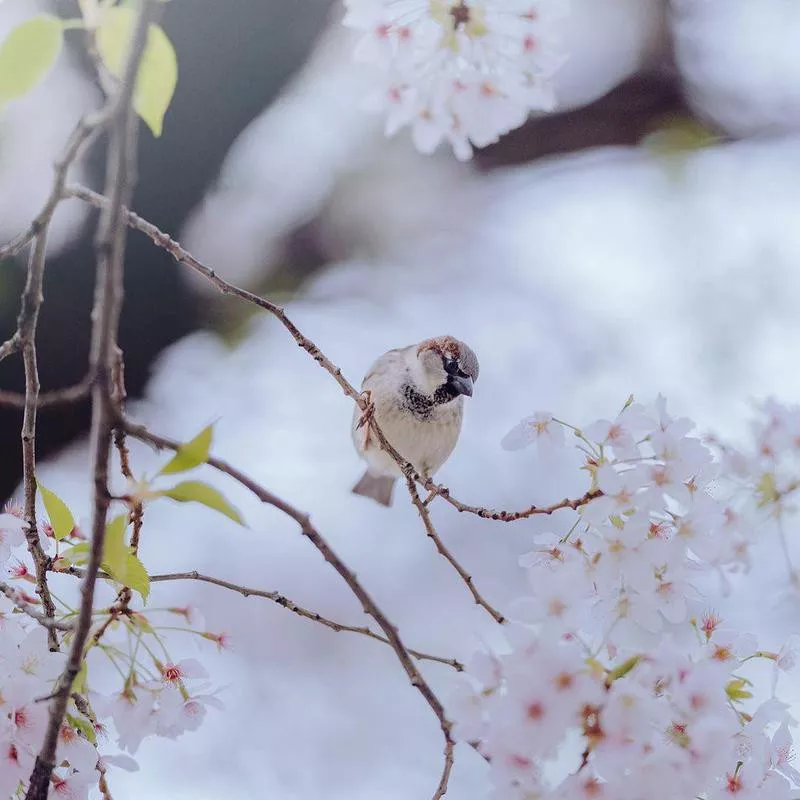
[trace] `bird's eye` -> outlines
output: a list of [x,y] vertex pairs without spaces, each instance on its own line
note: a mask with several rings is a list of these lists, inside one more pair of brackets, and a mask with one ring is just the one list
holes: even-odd
[[455,375],[459,373],[460,369],[458,361],[455,359],[444,359],[444,368],[447,374],[451,375]]

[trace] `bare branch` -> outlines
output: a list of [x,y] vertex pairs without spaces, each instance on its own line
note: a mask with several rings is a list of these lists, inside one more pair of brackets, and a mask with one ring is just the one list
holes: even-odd
[[[219,471],[229,476],[253,493],[262,502],[273,506],[289,516],[299,525],[302,535],[306,537],[342,578],[361,604],[364,611],[377,622],[397,656],[411,683],[422,695],[438,719],[445,741],[445,767],[441,781],[434,798],[441,798],[445,792],[452,762],[452,725],[447,718],[442,704],[413,662],[411,655],[399,635],[397,628],[391,623],[353,573],[312,524],[309,516],[260,485],[222,459],[208,457],[207,463]],[[176,451],[181,448],[181,443],[153,433],[143,426],[137,425],[125,420],[120,420],[128,434],[155,447]]]
[[[91,385],[91,380],[88,376],[77,384],[48,392],[39,392],[36,405],[38,409],[48,408],[58,405],[64,405],[80,401],[89,396]],[[5,406],[24,409],[25,405],[25,394],[8,391],[0,389],[0,406]]]
[[51,630],[70,631],[74,628],[73,624],[54,619],[54,617],[39,613],[34,607],[21,596],[19,592],[7,583],[0,581],[0,591],[22,612],[37,622],[49,631]]
[[445,738],[444,757],[444,764],[442,773],[439,784],[433,796],[433,800],[439,800],[446,794],[450,776],[454,762],[454,740],[449,736]]
[[[0,361],[3,361],[7,357],[19,351],[21,347],[21,338],[18,330],[16,330],[14,334],[5,342],[0,347]],[[23,401],[20,405],[20,407],[24,406],[24,398]]]
[[[64,196],[64,189],[70,168],[75,161],[91,144],[93,140],[107,122],[113,109],[107,107],[99,112],[82,117],[70,135],[63,154],[54,166],[55,171],[53,184],[43,207],[25,231],[0,248],[0,261],[17,255],[39,235],[46,232],[57,206]],[[0,348],[0,361],[22,349],[22,340],[19,328]],[[24,400],[18,405],[24,408]]]
[[569,508],[575,510],[582,506],[603,495],[602,491],[598,489],[588,491],[578,498],[572,499],[566,498],[550,506],[537,506],[533,505],[523,510],[514,512],[504,511],[498,511],[484,507],[468,505],[451,496],[449,490],[445,487],[428,480],[423,483],[424,487],[434,494],[439,496],[460,512],[473,514],[485,519],[504,522],[513,522],[539,515],[550,515],[561,509]]
[[[237,297],[266,311],[278,319],[290,333],[297,343],[334,378],[346,394],[361,406],[365,407],[359,391],[355,389],[343,375],[341,370],[332,363],[311,340],[305,337],[285,313],[283,308],[253,293],[235,286],[221,278],[214,270],[200,262],[171,237],[152,224],[130,210],[125,211],[127,224],[147,236],[158,246],[170,253],[177,262],[192,269],[212,283],[220,293]],[[100,209],[104,208],[108,201],[106,197],[82,186],[70,185],[64,192],[64,197],[75,197]]]
[[507,621],[506,617],[486,601],[476,588],[473,579],[459,563],[444,544],[436,531],[431,519],[429,510],[420,497],[413,479],[407,477],[407,484],[411,499],[418,511],[428,536],[434,543],[439,554],[443,556],[455,570],[468,588],[476,603],[486,610],[498,624],[503,624]]
[[[386,644],[391,644],[388,638],[377,633],[366,626],[353,626],[337,622],[300,606],[276,591],[254,589],[202,574],[195,571],[150,576],[150,583],[180,580],[192,580],[204,582],[234,591],[245,597],[253,596],[267,599],[302,617],[321,624],[335,631],[356,633]],[[420,660],[425,660],[445,664],[460,672],[464,670],[464,665],[455,659],[432,655],[409,648],[408,653]]]
[[40,234],[49,223],[59,203],[63,198],[65,185],[70,167],[94,139],[115,112],[114,104],[110,104],[98,112],[81,117],[71,134],[63,154],[54,166],[55,173],[52,187],[43,207],[25,231],[0,248],[0,261],[17,255],[36,237]]
[[[203,574],[194,570],[189,572],[157,574],[148,576],[150,583],[167,582],[182,580],[193,580],[207,583],[231,590],[245,597],[253,596],[270,600],[283,608],[309,620],[316,622],[337,632],[347,632],[356,633],[391,646],[389,639],[365,626],[354,626],[332,620],[303,607],[276,591],[255,589]],[[465,666],[456,659],[432,655],[424,652],[408,648],[408,652],[415,658],[443,664],[453,668],[458,672],[464,672]],[[67,574],[82,578],[86,573],[85,569],[73,566],[55,570],[58,574]],[[102,571],[98,573],[98,578],[112,578]],[[119,614],[106,621],[110,624]]]
[[[36,517],[35,433],[39,382],[35,339],[40,308],[43,301],[43,287],[49,219],[43,225],[35,240],[30,256],[25,287],[22,295],[18,326],[23,356],[26,385],[23,423],[21,431],[23,470],[24,511],[26,525],[25,534],[28,550],[34,563],[36,578],[36,592],[40,597],[46,617],[54,618],[55,606],[47,584],[47,568],[50,562],[41,545]],[[48,643],[52,652],[60,649],[55,627],[48,627]]]
[[[0,360],[20,350],[23,354],[26,388],[24,396],[13,395],[16,404],[24,409],[22,433],[24,505],[26,524],[26,540],[35,568],[37,580],[36,590],[42,602],[46,616],[53,617],[56,610],[46,582],[48,560],[41,546],[36,522],[35,443],[36,411],[40,404],[35,340],[39,313],[43,300],[43,279],[45,266],[48,228],[56,208],[62,198],[69,168],[106,121],[107,115],[102,112],[81,119],[71,134],[64,152],[56,164],[53,185],[44,206],[26,231],[0,250],[0,260],[18,254],[30,241],[34,243],[30,253],[26,280],[16,332],[0,348]],[[58,640],[53,626],[48,631],[50,650],[58,650]],[[3,393],[6,400],[12,393]]]
[[[149,237],[156,245],[166,250],[179,263],[191,269],[205,278],[215,286],[220,293],[237,297],[266,311],[276,317],[303,349],[333,377],[346,394],[365,411],[367,404],[365,398],[344,376],[341,370],[309,339],[301,333],[297,327],[287,316],[283,308],[253,293],[238,287],[221,278],[215,271],[198,260],[174,239],[154,225],[126,208],[125,214],[128,225]],[[431,479],[423,480],[411,464],[398,453],[385,438],[377,423],[371,418],[370,424],[382,446],[397,463],[406,477],[410,476],[427,490],[439,496],[461,512],[471,513],[486,519],[509,522],[525,519],[534,515],[551,514],[562,508],[577,508],[602,495],[599,490],[587,492],[577,499],[565,499],[554,505],[545,507],[532,506],[524,510],[515,512],[498,511],[488,508],[465,504],[453,497],[447,487],[438,484]],[[108,201],[106,197],[83,186],[71,185],[65,189],[65,196],[80,199],[99,209],[104,208]]]
[[[196,271],[208,280],[222,293],[238,297],[265,310],[277,318],[291,334],[299,346],[311,355],[337,382],[346,394],[362,408],[366,410],[366,399],[344,376],[340,368],[333,364],[311,340],[304,336],[288,317],[282,307],[256,295],[233,285],[218,276],[215,271],[200,262],[171,237],[132,211],[126,210],[125,214],[128,224],[146,235],[157,245],[168,251],[176,261]],[[372,416],[369,423],[379,442],[395,461],[409,480],[409,489],[415,482],[447,492],[447,490],[430,481],[425,482],[410,463],[389,442]],[[484,600],[475,588],[471,578],[441,542],[435,531],[431,532],[430,516],[422,515],[429,535],[437,545],[437,549],[457,571],[478,603],[483,606],[498,622],[503,617]],[[67,188],[65,195],[81,199],[101,209],[106,207],[108,201],[105,197],[83,187],[74,185]]]
[[[161,5],[157,0],[142,0],[118,89],[110,105],[113,109],[111,134],[106,173],[106,194],[109,199],[101,214],[96,241],[97,259],[97,275],[90,356],[90,375],[97,376],[92,389],[91,445],[94,483],[94,506],[90,552],[85,577],[82,584],[80,610],[66,665],[52,699],[46,734],[31,775],[26,800],[46,800],[55,759],[58,736],[74,681],[80,669],[91,624],[95,585],[102,555],[109,502],[108,475],[112,427],[115,415],[112,376],[123,293],[122,283],[126,230],[122,208],[130,203],[135,173],[137,120],[132,107],[132,97],[139,64],[146,44],[149,27]],[[63,194],[60,186],[53,199],[56,204]]]

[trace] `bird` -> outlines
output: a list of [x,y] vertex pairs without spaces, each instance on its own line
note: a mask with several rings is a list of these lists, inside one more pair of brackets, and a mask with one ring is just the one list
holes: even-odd
[[399,465],[382,447],[369,423],[370,418],[374,418],[387,440],[415,469],[424,479],[430,478],[448,459],[456,445],[462,425],[464,396],[471,397],[479,372],[478,358],[467,345],[451,336],[441,336],[424,340],[417,344],[388,351],[378,358],[365,375],[361,387],[367,406],[366,411],[356,406],[352,423],[352,435],[356,451],[367,464],[367,469],[351,491],[355,494],[371,498],[383,506],[391,506],[394,486],[402,471]]

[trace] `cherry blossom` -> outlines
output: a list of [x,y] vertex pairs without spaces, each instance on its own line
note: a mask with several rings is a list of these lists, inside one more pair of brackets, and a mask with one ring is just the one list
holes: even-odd
[[564,433],[562,425],[555,420],[551,414],[544,412],[539,412],[524,419],[510,431],[503,439],[501,443],[502,447],[507,450],[519,450],[534,443],[546,453],[564,445]]
[[564,60],[557,45],[554,22],[565,13],[566,0],[351,0],[345,0],[344,25],[363,32],[355,51],[355,59],[369,63],[383,71],[386,79],[382,87],[368,99],[369,108],[387,112],[387,136],[407,125],[411,126],[414,143],[423,153],[433,152],[443,140],[449,142],[458,158],[469,159],[473,146],[482,147],[496,141],[502,134],[523,124],[531,110],[552,110],[556,103],[549,80]]
[[[701,574],[739,569],[743,559],[741,544],[752,541],[752,517],[719,498],[717,480],[725,468],[708,445],[694,435],[691,420],[670,416],[663,396],[649,407],[629,402],[614,421],[604,420],[574,429],[592,487],[601,495],[575,510],[564,531],[552,530],[535,535],[536,547],[519,561],[529,574],[530,591],[512,607],[521,623],[507,629],[507,649],[487,652],[483,662],[492,669],[477,669],[473,660],[449,707],[456,737],[474,742],[490,758],[496,799],[607,798],[617,800],[672,800],[676,797],[782,799],[800,776],[794,765],[788,707],[775,698],[745,711],[754,694],[746,672],[753,658],[773,661],[775,674],[794,668],[797,646],[791,638],[777,654],[759,649],[756,637],[725,624],[719,612],[708,608],[696,618],[691,611],[704,599],[696,585]],[[510,435],[512,449],[527,445],[565,425],[541,413],[522,422]],[[789,416],[770,406],[770,433]],[[779,436],[771,445],[770,464],[785,443]],[[563,777],[548,779],[558,763]],[[563,775],[572,752],[573,766]]]
[[23,520],[14,514],[8,513],[0,513],[0,566],[6,565],[11,556],[14,548],[24,543],[25,539],[24,534],[25,524]]

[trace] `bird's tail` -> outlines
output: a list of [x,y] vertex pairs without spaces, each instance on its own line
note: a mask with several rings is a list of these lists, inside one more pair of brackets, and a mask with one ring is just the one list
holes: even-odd
[[389,507],[392,503],[392,495],[396,479],[392,477],[373,475],[367,470],[351,491],[355,494],[371,498],[380,504]]

